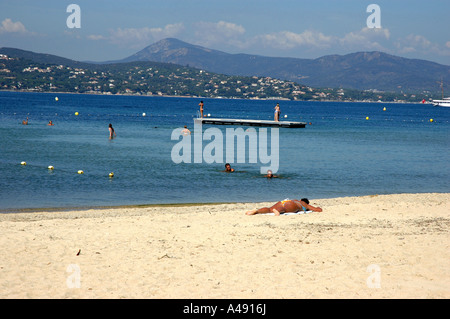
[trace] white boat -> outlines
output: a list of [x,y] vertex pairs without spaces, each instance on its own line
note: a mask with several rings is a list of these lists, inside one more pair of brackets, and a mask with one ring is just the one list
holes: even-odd
[[450,107],[450,98],[445,98],[441,100],[432,100],[432,102],[433,106],[448,107]]
[[442,93],[442,99],[440,100],[432,100],[432,102],[433,106],[450,107],[450,97],[444,98],[444,84],[443,77],[440,82],[437,82],[441,84],[440,85]]

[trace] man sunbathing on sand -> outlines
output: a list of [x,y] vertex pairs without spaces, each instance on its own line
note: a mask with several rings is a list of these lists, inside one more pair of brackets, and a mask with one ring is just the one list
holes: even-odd
[[322,208],[313,206],[309,204],[309,200],[306,198],[299,200],[288,200],[280,201],[270,207],[264,207],[259,209],[248,211],[247,210],[246,215],[265,214],[270,213],[274,213],[275,216],[279,216],[282,213],[294,213],[302,210],[307,212],[308,210],[318,212],[322,212]]

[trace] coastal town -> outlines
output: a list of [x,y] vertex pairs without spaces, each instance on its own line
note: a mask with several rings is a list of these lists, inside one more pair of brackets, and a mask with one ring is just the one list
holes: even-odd
[[116,95],[170,96],[222,98],[297,100],[330,101],[359,101],[408,102],[416,102],[432,98],[430,92],[412,93],[395,93],[372,90],[361,91],[352,89],[338,88],[314,88],[291,81],[259,76],[231,76],[218,74],[195,68],[167,63],[147,62],[138,62],[103,64],[81,63],[81,67],[60,64],[38,63],[26,59],[0,54],[0,90],[31,92],[59,92]]

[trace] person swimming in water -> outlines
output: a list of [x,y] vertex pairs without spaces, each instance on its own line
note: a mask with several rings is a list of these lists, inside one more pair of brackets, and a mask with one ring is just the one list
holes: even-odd
[[270,170],[268,170],[266,175],[263,177],[265,177],[269,179],[274,178],[278,178],[278,176],[273,174],[274,173]]
[[274,213],[275,216],[279,216],[282,213],[294,213],[302,210],[304,211],[308,211],[322,212],[322,208],[313,206],[309,204],[309,200],[307,198],[303,198],[300,200],[293,200],[285,199],[287,200],[277,202],[273,206],[260,208],[255,210],[247,211],[245,215],[265,214],[270,213]]
[[232,167],[231,169],[231,165],[228,163],[225,164],[225,168],[224,172],[229,172],[227,173],[231,172],[234,172],[235,171]]

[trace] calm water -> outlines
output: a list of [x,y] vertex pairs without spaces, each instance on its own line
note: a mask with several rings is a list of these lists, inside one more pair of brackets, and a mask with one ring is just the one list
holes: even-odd
[[[304,129],[279,129],[280,179],[266,180],[260,173],[260,164],[234,163],[235,174],[222,173],[224,163],[174,164],[171,158],[172,147],[179,141],[171,141],[172,130],[186,125],[192,130],[200,99],[178,98],[18,93],[0,92],[0,210],[4,212],[24,208],[100,206],[163,203],[275,201],[289,197],[327,198],[341,196],[396,193],[449,192],[449,155],[450,109],[418,104],[350,103],[280,101],[282,116],[287,115],[289,120],[312,122]],[[272,119],[275,101],[203,99],[205,103],[205,113],[215,117],[261,119]],[[113,123],[118,138],[108,140],[108,123]],[[28,127],[20,124],[28,116],[30,121]],[[223,133],[228,126],[217,126]],[[53,120],[54,126],[46,126],[49,120]],[[52,172],[46,168],[50,165],[56,167]],[[114,172],[115,178],[107,177],[110,172]],[[84,170],[84,175],[76,174],[78,170]],[[19,165],[26,160],[27,166]],[[204,141],[203,148],[210,142]]]

